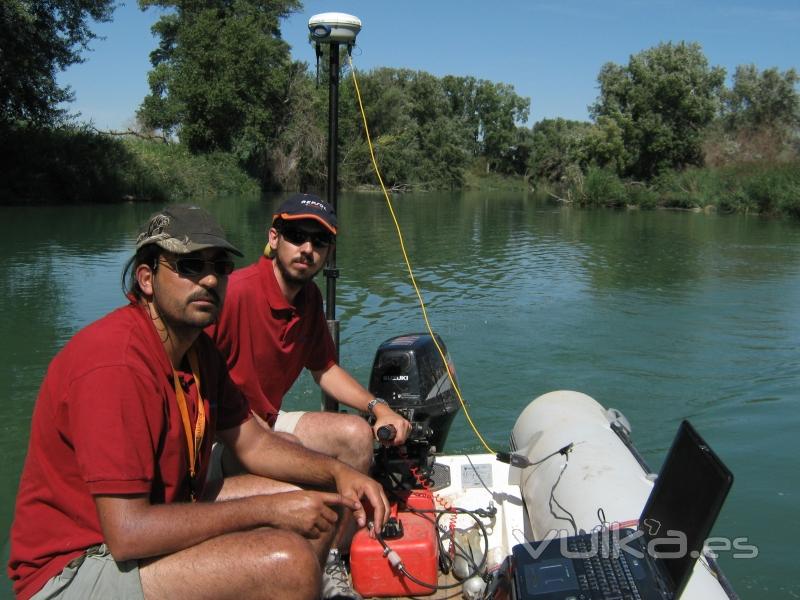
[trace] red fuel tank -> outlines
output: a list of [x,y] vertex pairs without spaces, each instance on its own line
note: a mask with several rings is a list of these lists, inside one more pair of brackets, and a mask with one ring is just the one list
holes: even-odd
[[[433,510],[434,502],[428,491],[410,491],[404,502],[392,507],[402,525],[403,533],[401,537],[385,540],[388,546],[399,555],[407,572],[415,578],[433,586],[437,584],[439,554],[436,529],[434,523],[436,514],[426,513],[427,518],[409,511],[408,507],[419,510]],[[435,590],[415,583],[391,566],[380,543],[370,538],[365,528],[354,535],[350,551],[350,566],[354,589],[365,597],[419,596],[433,594]]]

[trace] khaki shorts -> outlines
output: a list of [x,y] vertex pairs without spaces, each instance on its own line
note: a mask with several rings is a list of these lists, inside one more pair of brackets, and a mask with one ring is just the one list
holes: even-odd
[[[223,452],[225,452],[225,447],[223,443],[219,442],[214,442],[209,462],[206,480],[206,485],[220,484],[225,475],[225,470],[223,467]],[[293,433],[300,419],[305,413],[305,411],[286,412],[280,411],[277,417],[273,430],[277,432]],[[240,474],[241,473],[235,472],[226,474]],[[266,427],[266,422],[262,420],[261,421]]]
[[307,413],[304,411],[286,412],[280,411],[274,425],[273,430],[277,432],[294,433],[298,422],[303,415]]
[[118,562],[113,559],[106,545],[90,547],[83,555],[72,560],[60,573],[49,580],[38,593],[32,596],[31,600],[143,600],[144,596],[140,579],[138,561],[132,560]]

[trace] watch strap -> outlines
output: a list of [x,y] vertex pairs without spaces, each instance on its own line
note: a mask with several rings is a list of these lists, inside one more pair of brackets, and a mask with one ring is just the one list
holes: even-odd
[[368,403],[367,407],[367,411],[371,416],[375,416],[374,411],[375,407],[379,404],[388,405],[388,403],[383,398],[375,397]]

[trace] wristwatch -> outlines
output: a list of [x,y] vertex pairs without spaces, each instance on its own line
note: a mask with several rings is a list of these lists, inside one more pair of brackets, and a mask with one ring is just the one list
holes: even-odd
[[383,398],[375,397],[368,403],[367,407],[367,411],[371,416],[375,417],[374,410],[377,404],[389,405]]

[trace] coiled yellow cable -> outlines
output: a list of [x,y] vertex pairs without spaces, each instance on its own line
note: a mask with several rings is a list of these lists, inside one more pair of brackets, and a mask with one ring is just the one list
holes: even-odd
[[483,446],[490,454],[496,454],[483,438],[472,420],[459,388],[453,376],[452,368],[439,344],[429,321],[425,304],[415,278],[411,264],[405,247],[403,235],[390,198],[381,175],[376,159],[365,112],[362,101],[355,69],[349,54],[348,59],[353,82],[371,158],[373,168],[383,193],[396,230],[400,246],[410,279],[418,299],[424,321],[428,332],[431,336],[439,354],[447,368],[448,377],[461,405],[468,423]]

